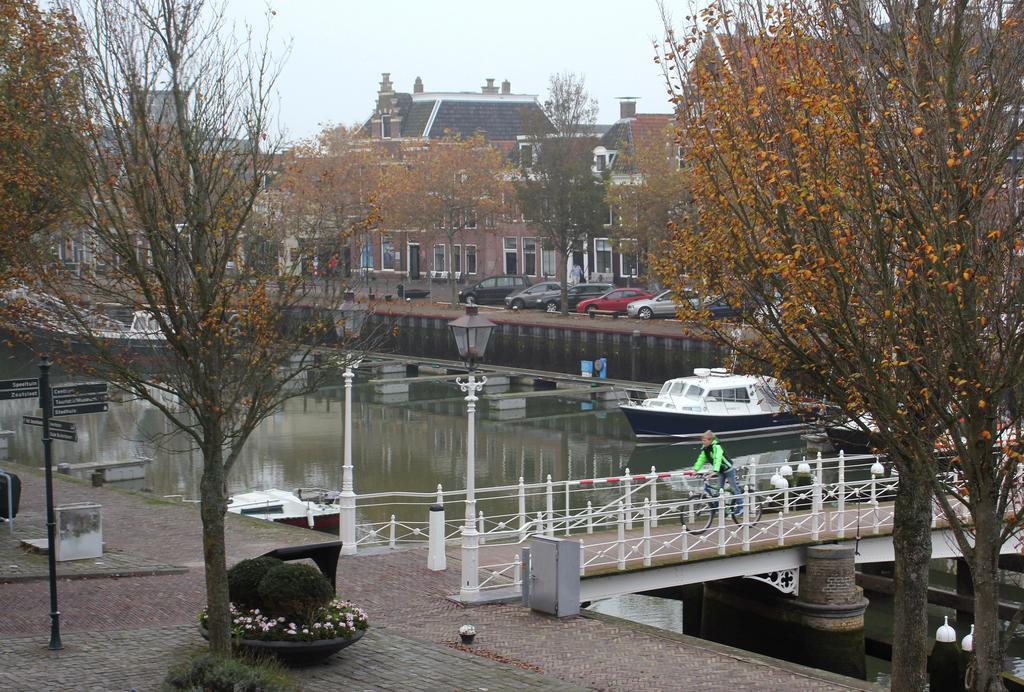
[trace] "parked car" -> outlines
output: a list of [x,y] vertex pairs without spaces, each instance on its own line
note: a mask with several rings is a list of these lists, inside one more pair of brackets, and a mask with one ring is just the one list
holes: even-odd
[[561,289],[561,284],[557,282],[544,281],[516,291],[504,298],[505,308],[516,310],[530,308],[543,308],[549,300],[553,298],[557,299],[560,295]]
[[478,304],[501,304],[506,296],[531,285],[530,278],[524,275],[502,275],[484,279],[459,291],[458,296],[459,302],[467,303],[472,302]]
[[[568,287],[567,294],[568,310],[574,310],[581,301],[602,295],[610,290],[614,289],[614,285],[609,283],[583,283]],[[558,312],[561,308],[561,297],[560,290],[557,294],[547,299],[544,305],[545,310],[550,313]]]
[[[672,289],[666,289],[648,299],[635,300],[627,305],[626,312],[628,316],[646,320],[658,317],[675,317],[678,309],[683,304],[683,300]],[[685,300],[689,303],[688,307],[695,309],[699,304],[695,297],[688,296]]]
[[576,311],[582,313],[587,313],[595,311],[610,311],[616,313],[626,313],[628,304],[634,301],[652,297],[651,292],[637,288],[617,288],[597,297],[581,301],[577,306]]
[[713,319],[722,319],[739,317],[743,314],[742,310],[731,305],[722,297],[718,297],[710,300],[703,305],[702,310],[710,312]]

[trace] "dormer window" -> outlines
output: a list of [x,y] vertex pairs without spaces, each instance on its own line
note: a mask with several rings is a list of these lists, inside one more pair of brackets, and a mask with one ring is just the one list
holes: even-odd
[[391,138],[391,117],[386,115],[381,117],[381,137],[386,139]]
[[595,157],[595,169],[599,172],[603,172],[606,167],[606,156],[603,154],[596,154]]

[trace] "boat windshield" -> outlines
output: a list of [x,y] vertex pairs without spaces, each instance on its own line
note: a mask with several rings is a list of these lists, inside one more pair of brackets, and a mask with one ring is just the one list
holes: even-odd
[[693,384],[689,384],[681,396],[692,399],[699,400],[704,397],[705,390],[698,385]]
[[679,381],[669,381],[664,384],[659,393],[659,397],[681,397],[698,400],[702,398],[705,392],[701,386]]

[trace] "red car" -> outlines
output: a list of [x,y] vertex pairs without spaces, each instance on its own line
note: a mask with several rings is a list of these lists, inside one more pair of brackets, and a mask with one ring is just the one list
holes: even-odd
[[598,297],[582,301],[577,305],[577,311],[581,313],[587,313],[595,311],[607,311],[625,314],[627,305],[634,301],[652,297],[653,293],[637,288],[617,288]]

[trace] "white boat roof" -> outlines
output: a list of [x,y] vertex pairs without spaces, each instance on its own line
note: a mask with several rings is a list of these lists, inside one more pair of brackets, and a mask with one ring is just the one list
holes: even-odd
[[712,372],[706,376],[702,375],[694,375],[668,380],[667,382],[695,383],[709,389],[736,388],[765,383],[767,379],[762,376]]

